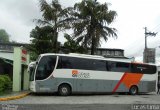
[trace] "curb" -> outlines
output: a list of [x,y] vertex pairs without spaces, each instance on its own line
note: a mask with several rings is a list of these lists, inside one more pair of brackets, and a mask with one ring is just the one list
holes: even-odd
[[15,96],[8,97],[0,98],[0,101],[5,101],[18,99],[22,98],[30,94],[30,92],[26,93],[25,93]]

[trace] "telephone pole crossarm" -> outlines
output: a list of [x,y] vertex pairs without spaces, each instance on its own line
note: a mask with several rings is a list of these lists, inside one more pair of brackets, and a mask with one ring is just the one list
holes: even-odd
[[150,36],[154,36],[154,37],[158,34],[154,32],[147,32],[147,27],[143,28],[145,29],[145,34],[144,32],[145,36],[145,50],[147,47],[147,37]]

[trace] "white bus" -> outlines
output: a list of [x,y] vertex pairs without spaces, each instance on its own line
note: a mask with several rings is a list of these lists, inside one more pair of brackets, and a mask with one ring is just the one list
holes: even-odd
[[29,65],[30,71],[30,89],[31,91],[40,93],[41,92],[57,92],[61,95],[64,96],[69,95],[72,93],[91,93],[98,92],[96,93],[104,92],[102,93],[112,92],[110,93],[119,92],[128,92],[133,95],[138,94],[136,93],[150,92],[154,92],[156,91],[157,75],[157,69],[156,65],[135,63],[130,61],[126,61],[114,59],[105,58],[101,56],[86,55],[80,54],[53,54],[47,53],[49,54],[41,54],[37,60],[37,61],[32,63]]

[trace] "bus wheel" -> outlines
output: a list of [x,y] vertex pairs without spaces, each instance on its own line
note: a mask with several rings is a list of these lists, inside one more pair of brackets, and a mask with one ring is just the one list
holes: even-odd
[[71,94],[71,87],[67,84],[63,84],[59,86],[58,91],[59,95],[63,96],[67,96]]
[[135,95],[138,94],[138,87],[134,85],[135,86],[131,86],[129,90],[129,92],[131,95]]

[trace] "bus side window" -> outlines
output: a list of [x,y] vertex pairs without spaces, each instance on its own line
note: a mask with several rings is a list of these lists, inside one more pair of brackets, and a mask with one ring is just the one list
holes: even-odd
[[107,69],[108,71],[119,72],[130,72],[130,64],[129,63],[119,62],[111,61],[107,61]]
[[93,69],[95,70],[102,71],[106,71],[107,70],[106,66],[106,62],[102,60],[95,60],[93,63]]
[[119,62],[118,63],[117,61],[116,66],[118,69],[118,71],[123,72],[130,72],[130,67],[129,63]]
[[58,69],[72,69],[72,61],[70,57],[66,57],[63,56],[59,57],[57,68]]
[[115,62],[108,61],[107,64],[107,70],[110,71],[116,71],[114,70],[115,66]]
[[90,59],[74,58],[71,58],[71,62],[74,69],[88,70],[93,70],[94,69],[92,63],[93,65],[93,61]]
[[155,74],[157,70],[156,66],[143,64],[131,64],[131,71],[132,73],[136,73],[149,74]]

